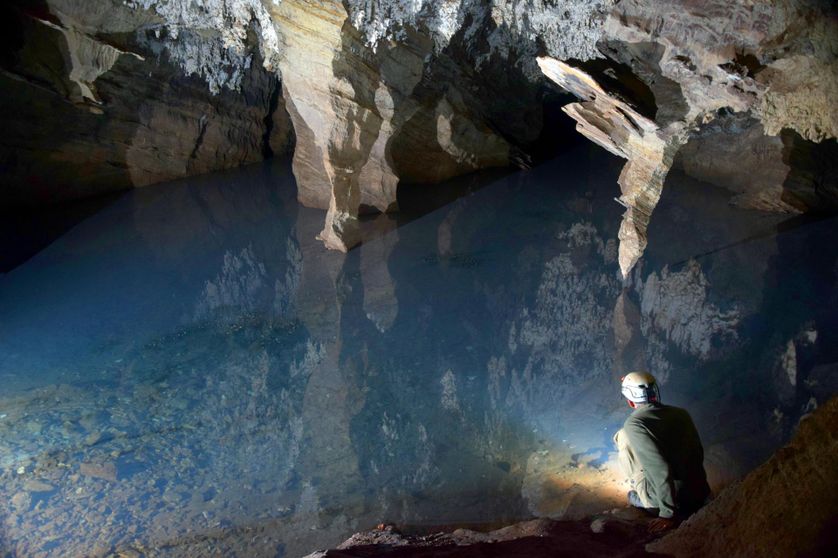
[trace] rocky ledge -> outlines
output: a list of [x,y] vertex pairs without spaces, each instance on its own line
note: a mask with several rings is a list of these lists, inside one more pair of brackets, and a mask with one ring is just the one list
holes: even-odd
[[838,516],[838,481],[834,474],[838,467],[838,396],[802,419],[793,441],[742,480],[726,488],[709,504],[674,530],[661,537],[649,534],[647,527],[652,518],[641,511],[629,508],[615,509],[582,521],[558,521],[539,518],[484,533],[466,529],[422,535],[401,534],[393,525],[383,524],[372,530],[355,534],[335,549],[311,553],[306,558],[368,557],[377,556],[406,558],[455,557],[461,558],[490,556],[523,557],[675,556],[680,557],[725,556],[743,557],[834,556],[838,546],[835,527]]
[[649,520],[638,513],[627,509],[614,511],[586,521],[558,521],[547,519],[535,519],[488,532],[483,532],[466,529],[422,535],[404,535],[391,525],[381,525],[377,529],[356,534],[333,550],[314,552],[305,558],[361,557],[376,556],[407,558],[456,557],[460,558],[494,556],[518,558],[547,556],[593,558],[608,556],[623,558],[648,555],[643,546],[652,539],[645,528]]

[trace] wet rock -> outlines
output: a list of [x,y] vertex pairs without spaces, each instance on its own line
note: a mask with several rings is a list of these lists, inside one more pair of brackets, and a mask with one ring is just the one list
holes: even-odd
[[79,470],[81,474],[85,476],[107,480],[113,482],[117,481],[117,465],[113,462],[104,462],[100,463],[96,462],[86,462],[81,464],[80,465]]
[[54,490],[54,486],[42,481],[38,480],[29,480],[24,483],[25,489],[31,492],[48,492]]
[[31,498],[29,494],[25,492],[18,492],[12,496],[11,500],[11,504],[19,511],[23,511],[24,509],[28,508],[31,501]]
[[541,519],[522,522],[488,532],[482,532],[469,529],[457,529],[451,532],[438,532],[425,535],[405,535],[385,533],[376,530],[357,533],[334,550],[316,552],[308,556],[329,557],[373,556],[430,557],[439,556],[476,557],[485,556],[489,553],[512,557],[532,557],[565,555],[570,548],[573,556],[589,557],[602,556],[643,556],[642,545],[649,538],[645,532],[648,518],[635,516],[629,518],[613,516],[602,522],[604,530],[592,533],[589,522],[582,521],[576,522]]

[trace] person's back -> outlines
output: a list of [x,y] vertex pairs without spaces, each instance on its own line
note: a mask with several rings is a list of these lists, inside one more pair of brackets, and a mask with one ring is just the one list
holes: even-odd
[[638,406],[626,420],[623,428],[633,449],[644,468],[650,499],[658,502],[662,517],[668,516],[676,510],[682,514],[689,514],[703,505],[710,493],[703,464],[703,449],[698,433],[688,412],[683,409],[658,403],[652,403]]

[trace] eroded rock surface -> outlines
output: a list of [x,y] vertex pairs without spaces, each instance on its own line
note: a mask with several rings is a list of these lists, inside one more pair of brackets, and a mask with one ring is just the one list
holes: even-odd
[[673,159],[685,136],[683,124],[675,123],[664,129],[638,112],[628,104],[608,94],[590,75],[563,62],[549,58],[538,58],[539,65],[547,77],[562,87],[585,101],[568,105],[564,109],[577,123],[577,131],[615,155],[628,159],[618,179],[623,195],[617,200],[627,208],[620,228],[619,266],[625,278],[644,251],[647,243],[646,231],[652,212],[660,197],[664,181]]
[[[809,142],[837,137],[838,119],[834,107],[823,102],[836,97],[836,29],[829,5],[792,2],[743,4],[726,2],[704,3],[700,9],[686,9],[684,1],[651,2],[632,0],[619,3],[604,22],[602,40],[597,44],[611,65],[568,64],[551,57],[538,59],[545,76],[583,100],[564,108],[578,123],[578,131],[628,161],[619,180],[622,192],[620,200],[627,208],[620,230],[620,268],[625,278],[645,249],[648,221],[660,198],[663,182],[676,154],[693,133],[723,112],[746,113],[756,118],[766,133],[774,136],[787,127]],[[769,181],[765,189],[743,187],[741,178],[734,186],[749,192],[738,201],[764,209],[795,211],[783,198],[777,179]],[[750,148],[776,155],[775,144],[753,133],[736,135],[741,149]],[[739,161],[736,177],[761,167],[761,156]],[[698,173],[712,179],[712,171],[701,169]]]
[[398,184],[433,183],[483,168],[514,164],[528,168],[545,120],[544,101],[553,81],[582,100],[565,107],[584,135],[628,161],[619,179],[621,203],[628,207],[619,231],[619,264],[625,278],[646,248],[648,224],[676,155],[684,147],[681,165],[690,175],[731,188],[742,206],[792,213],[838,209],[834,164],[838,126],[838,36],[834,8],[829,3],[798,0],[748,2],[622,1],[424,0],[410,3],[393,0],[111,0],[95,3],[67,0],[15,1],[3,9],[9,32],[2,64],[3,105],[10,126],[0,143],[7,182],[3,201],[33,204],[84,196],[233,166],[289,150],[292,124],[297,140],[293,163],[301,202],[328,211],[319,236],[328,248],[346,251],[360,242],[359,214],[398,211]]
[[648,519],[635,512],[615,509],[610,513],[599,516],[593,521],[555,521],[547,519],[536,519],[485,532],[462,528],[449,532],[438,532],[425,535],[404,535],[391,525],[383,524],[372,530],[357,533],[332,550],[311,553],[304,558],[314,558],[386,556],[409,558],[455,557],[466,558],[495,555],[513,558],[538,557],[588,557],[611,556],[624,558],[651,555],[642,549],[643,542],[651,538],[644,532]]
[[[350,5],[349,13],[341,2],[304,2],[290,0],[273,9],[282,40],[283,50],[280,63],[288,106],[298,137],[293,163],[302,203],[328,210],[325,226],[320,235],[327,247],[347,251],[359,242],[357,217],[360,212],[397,210],[397,187],[399,183],[432,183],[487,167],[508,165],[512,143],[532,142],[538,134],[541,108],[537,102],[535,85],[524,77],[522,69],[513,67],[507,87],[486,87],[488,81],[501,72],[500,59],[479,43],[489,12],[475,8],[470,36],[464,35],[462,17],[432,7],[420,13],[399,12],[402,19],[385,19],[388,7],[383,12]],[[480,56],[484,67],[482,76],[471,70]],[[505,101],[515,107],[516,116],[509,115]],[[509,54],[503,60],[517,59],[517,55]],[[533,127],[522,125],[521,117]]]
[[806,209],[788,198],[783,186],[790,170],[788,163],[783,160],[784,142],[780,135],[766,135],[762,124],[743,114],[722,116],[702,127],[679,151],[676,162],[688,175],[703,181],[723,186],[737,194],[731,202],[738,206],[769,211],[797,214]]
[[838,467],[838,398],[834,397],[812,415],[802,420],[797,434],[791,443],[740,482],[730,487],[673,533],[647,546],[648,550],[674,556],[765,556],[769,557],[829,555],[835,548],[835,519],[838,514],[838,484],[833,473]]
[[273,69],[276,46],[275,30],[258,0],[205,2],[200,11],[186,1],[156,2],[151,0],[90,2],[63,0],[30,3],[22,0],[3,5],[2,12],[6,28],[0,87],[0,108],[4,115],[4,133],[0,143],[0,167],[4,173],[0,206],[36,205],[85,197],[259,161],[272,154],[289,152],[294,134],[282,103],[279,77]]

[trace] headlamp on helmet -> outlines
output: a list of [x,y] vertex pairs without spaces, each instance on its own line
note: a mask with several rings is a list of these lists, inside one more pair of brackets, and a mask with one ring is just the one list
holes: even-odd
[[653,402],[659,402],[660,398],[659,388],[655,379],[652,375],[646,372],[632,372],[622,378],[621,394],[628,400],[636,404],[645,404]]

